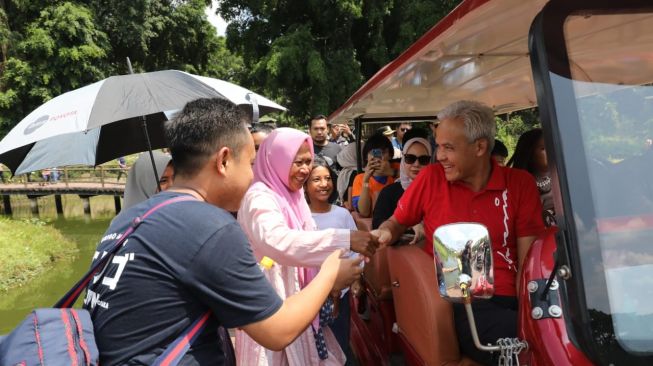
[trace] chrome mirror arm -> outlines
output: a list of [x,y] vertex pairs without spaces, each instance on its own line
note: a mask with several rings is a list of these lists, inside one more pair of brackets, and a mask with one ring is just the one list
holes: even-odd
[[472,337],[475,345],[479,350],[489,352],[493,352],[501,350],[500,346],[496,345],[492,346],[493,345],[482,345],[479,338],[471,305],[471,302],[465,302],[464,305],[466,311],[469,324],[471,331]]
[[525,340],[521,340],[518,338],[504,338],[498,339],[496,345],[482,345],[479,338],[471,305],[471,297],[469,293],[467,283],[463,282],[459,284],[464,297],[464,304],[473,340],[475,345],[479,350],[487,352],[494,352],[498,351],[501,353],[500,360],[503,360],[502,365],[508,365],[512,364],[512,360],[513,354],[516,358],[520,352],[528,348],[528,344]]

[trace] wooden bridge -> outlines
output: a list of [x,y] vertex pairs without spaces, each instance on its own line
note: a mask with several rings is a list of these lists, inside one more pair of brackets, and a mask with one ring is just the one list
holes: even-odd
[[38,216],[38,205],[37,198],[43,196],[54,195],[57,214],[63,214],[63,206],[61,196],[66,194],[79,196],[82,200],[85,214],[90,214],[90,197],[101,195],[108,195],[113,196],[116,213],[121,212],[121,198],[124,194],[126,178],[126,171],[118,168],[105,168],[101,166],[97,168],[64,168],[57,170],[58,176],[55,180],[53,176],[49,179],[33,175],[14,177],[4,184],[0,183],[0,194],[3,198],[4,214],[8,215],[12,214],[10,195],[23,195],[29,197],[32,213]]

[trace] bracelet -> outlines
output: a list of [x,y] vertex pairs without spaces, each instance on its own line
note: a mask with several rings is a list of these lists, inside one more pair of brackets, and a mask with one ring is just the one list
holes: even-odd
[[369,188],[369,183],[363,183],[362,186],[364,188]]

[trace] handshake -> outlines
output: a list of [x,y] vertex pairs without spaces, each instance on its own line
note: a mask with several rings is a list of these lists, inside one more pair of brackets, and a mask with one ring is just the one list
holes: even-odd
[[384,247],[389,244],[390,238],[390,233],[385,230],[375,230],[371,232],[363,231],[351,231],[350,238],[350,249],[360,254],[358,258],[351,258],[343,257],[344,253],[342,250],[338,250],[329,256],[322,265],[321,271],[328,270],[333,270],[337,271],[337,279],[334,286],[334,290],[338,290],[347,287],[357,280],[358,280],[363,269],[360,265],[363,260],[368,261],[375,254],[376,250]]
[[392,239],[392,235],[389,230],[381,228],[381,229],[372,230],[371,232],[361,231],[352,231],[350,238],[350,249],[355,252],[356,252],[369,259],[374,254],[377,249],[383,248],[388,245],[389,245]]

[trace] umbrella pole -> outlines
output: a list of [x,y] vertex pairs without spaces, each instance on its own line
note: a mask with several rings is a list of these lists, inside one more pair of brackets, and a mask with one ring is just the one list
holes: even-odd
[[155,180],[157,184],[157,187],[159,192],[161,191],[161,187],[159,179],[159,175],[157,171],[156,165],[154,159],[153,153],[149,136],[147,129],[146,117],[145,116],[141,116],[142,120],[142,124],[147,146],[151,161],[154,173]]
[[[146,144],[150,157],[153,169],[155,181],[159,192],[161,191],[161,187],[159,179],[159,174],[158,174],[155,162],[151,145],[151,142],[147,128],[147,122],[145,116],[141,116],[144,135],[146,140]],[[128,67],[130,74],[134,74],[132,66],[129,57],[126,58]]]

